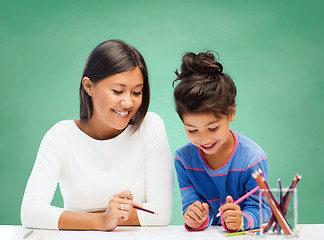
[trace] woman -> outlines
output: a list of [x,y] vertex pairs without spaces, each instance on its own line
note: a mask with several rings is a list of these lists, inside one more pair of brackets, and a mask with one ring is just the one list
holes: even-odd
[[[144,59],[136,49],[118,40],[108,40],[95,47],[88,58],[84,70],[80,86],[80,120],[67,120],[56,123],[45,135],[39,149],[33,170],[27,184],[21,208],[21,219],[24,226],[32,228],[83,230],[113,230],[118,225],[167,225],[171,219],[173,186],[173,176],[172,157],[162,119],[156,113],[147,113],[149,102],[149,86],[147,70]],[[51,205],[58,181],[64,202],[64,208],[59,208]],[[141,206],[156,212],[158,216],[135,210],[132,206]]]

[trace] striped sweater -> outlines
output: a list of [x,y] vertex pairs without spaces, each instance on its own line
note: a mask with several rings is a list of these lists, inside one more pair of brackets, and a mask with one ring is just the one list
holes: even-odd
[[[224,165],[219,168],[214,170],[209,167],[204,157],[201,149],[189,143],[176,151],[175,158],[175,167],[177,174],[182,199],[183,209],[183,215],[189,206],[196,201],[208,203],[210,208],[208,224],[204,224],[204,226],[217,225],[221,225],[221,217],[216,217],[219,207],[226,203],[226,196],[231,195],[234,201],[257,186],[257,184],[251,174],[260,167],[268,181],[268,168],[267,157],[263,150],[253,141],[239,133],[231,130],[235,140],[234,148],[229,158]],[[243,226],[242,230],[246,230],[260,227],[259,195],[259,190],[239,204],[242,212],[243,220]],[[264,222],[270,218],[271,210],[267,204],[263,204],[262,213],[263,211]]]

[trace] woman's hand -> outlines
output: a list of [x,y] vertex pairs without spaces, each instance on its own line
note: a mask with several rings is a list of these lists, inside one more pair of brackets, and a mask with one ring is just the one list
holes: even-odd
[[227,228],[228,229],[232,231],[236,231],[240,229],[242,222],[242,213],[239,205],[233,203],[233,200],[231,196],[227,196],[226,200],[226,204],[225,204],[219,208],[219,211],[224,211],[224,212],[221,217],[222,217],[224,221]]
[[185,224],[191,228],[195,229],[198,228],[207,220],[209,212],[209,205],[206,203],[202,203],[198,201],[196,201],[188,207],[184,215],[184,220]]
[[128,190],[127,190],[120,193],[116,194],[110,199],[109,204],[106,210],[102,215],[102,221],[101,225],[102,225],[101,230],[114,230],[119,224],[128,219],[133,210],[133,205],[136,205],[141,206],[133,202],[133,197],[130,191]]

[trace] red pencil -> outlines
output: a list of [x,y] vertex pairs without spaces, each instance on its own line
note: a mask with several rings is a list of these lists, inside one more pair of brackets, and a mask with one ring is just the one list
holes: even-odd
[[133,208],[143,211],[156,215],[157,215],[159,214],[155,212],[141,207],[133,206]]

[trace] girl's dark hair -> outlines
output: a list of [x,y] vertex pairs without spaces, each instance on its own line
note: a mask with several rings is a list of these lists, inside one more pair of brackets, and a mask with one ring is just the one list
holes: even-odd
[[187,113],[195,113],[210,112],[214,113],[216,117],[222,117],[219,115],[228,115],[234,112],[236,92],[236,87],[231,77],[223,72],[223,67],[212,52],[209,51],[196,54],[192,52],[186,53],[183,57],[181,67],[181,74],[176,69],[175,73],[177,77],[173,82],[173,87],[178,80],[179,82],[174,89],[174,95],[176,110],[180,118],[183,119],[183,115]]
[[80,119],[87,119],[92,116],[93,108],[91,98],[85,90],[82,84],[82,79],[87,76],[92,82],[96,83],[110,76],[133,69],[138,66],[142,72],[143,78],[142,103],[138,110],[129,123],[135,125],[134,132],[139,127],[147,112],[149,105],[150,97],[150,93],[147,69],[145,62],[141,54],[133,47],[120,40],[109,40],[99,44],[93,49],[88,58],[85,65],[81,80],[79,92],[80,100]]

